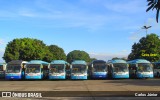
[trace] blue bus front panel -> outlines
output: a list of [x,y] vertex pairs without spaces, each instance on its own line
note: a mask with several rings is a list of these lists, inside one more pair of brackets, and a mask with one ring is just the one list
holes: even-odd
[[43,78],[43,74],[41,73],[42,74],[38,73],[36,74],[34,73],[30,73],[25,75],[25,79],[42,79]]
[[153,74],[149,73],[149,74],[137,73],[136,76],[137,74],[137,78],[153,78],[154,77]]
[[107,73],[101,72],[95,72],[93,73],[92,74],[92,78],[107,78],[108,77]]
[[42,79],[42,76],[40,75],[33,76],[29,75],[27,75],[26,74],[25,79]]
[[55,76],[49,75],[49,79],[66,79],[66,76]]
[[75,76],[71,75],[71,79],[87,79],[87,76]]
[[129,74],[114,74],[113,73],[112,78],[129,78]]
[[7,80],[12,79],[22,79],[22,75],[20,74],[6,74],[5,77],[5,79],[9,79]]

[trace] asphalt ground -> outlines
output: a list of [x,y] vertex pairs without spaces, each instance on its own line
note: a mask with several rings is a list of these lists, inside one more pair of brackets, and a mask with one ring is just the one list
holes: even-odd
[[[157,79],[124,79],[104,80],[0,80],[0,91],[3,92],[16,92],[20,93],[25,92],[29,93],[31,92],[42,93],[43,98],[23,98],[24,99],[27,100],[75,100],[75,99],[82,100],[100,100],[98,99],[111,100],[115,99],[122,100],[140,100],[138,99],[151,100],[160,99],[160,98],[156,96],[149,97],[147,96],[143,96],[140,94],[146,94],[151,93],[158,94],[158,96],[160,96],[160,79],[156,78]],[[22,98],[1,98],[0,99],[5,100],[22,100],[22,99]],[[139,93],[141,96],[139,97],[138,97],[134,95],[138,95]]]

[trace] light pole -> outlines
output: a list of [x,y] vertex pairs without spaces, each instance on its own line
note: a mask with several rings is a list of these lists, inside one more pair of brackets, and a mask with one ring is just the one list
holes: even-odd
[[144,26],[141,28],[146,30],[146,37],[147,35],[147,30],[153,26]]

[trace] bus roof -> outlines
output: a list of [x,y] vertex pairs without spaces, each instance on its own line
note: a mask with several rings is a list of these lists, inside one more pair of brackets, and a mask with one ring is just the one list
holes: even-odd
[[152,62],[155,63],[160,63],[160,61],[156,61],[158,62]]
[[124,60],[118,59],[114,60],[109,60],[108,63],[128,63]]
[[151,63],[147,60],[143,59],[137,59],[133,60],[127,62],[129,63]]
[[95,60],[90,63],[106,63],[106,61],[102,60]]
[[19,60],[13,60],[7,63],[10,64],[14,64],[21,65],[23,63],[27,63],[27,61]]
[[66,61],[62,60],[54,60],[50,63],[53,64],[68,64]]
[[75,60],[70,64],[82,64],[86,65],[86,62],[83,60]]
[[6,65],[6,63],[0,63],[0,65]]
[[50,63],[40,60],[31,60],[31,61],[26,64],[48,64]]

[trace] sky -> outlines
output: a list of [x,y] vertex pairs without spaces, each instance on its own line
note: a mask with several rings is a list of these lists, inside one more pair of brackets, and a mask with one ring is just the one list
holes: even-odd
[[6,45],[11,41],[16,38],[25,38],[23,37],[35,38],[41,40],[46,44],[49,45],[53,44],[63,48],[66,54],[74,50],[82,50],[87,52],[92,57],[99,59],[106,60],[106,61],[114,57],[127,57],[131,51],[133,43],[138,42],[140,38],[146,36],[145,30],[141,28],[145,25],[151,25],[152,27],[148,30],[148,34],[155,33],[160,36],[160,24],[156,22],[155,18],[156,16],[156,10],[146,12],[147,6],[147,0],[0,0],[0,58],[0,62],[4,62],[3,57]]

